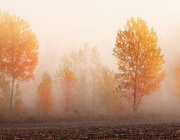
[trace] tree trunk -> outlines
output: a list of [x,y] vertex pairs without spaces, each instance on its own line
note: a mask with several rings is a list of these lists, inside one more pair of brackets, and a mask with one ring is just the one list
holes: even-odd
[[12,82],[11,92],[10,99],[10,111],[9,109],[11,115],[12,113],[12,108],[13,96],[14,84],[14,79],[13,77]]
[[134,87],[134,96],[133,109],[134,114],[136,111],[136,87]]
[[44,98],[46,98],[45,111],[45,121],[47,118],[47,105],[48,107],[47,102],[47,94],[45,95],[46,97]]
[[68,100],[68,95],[66,95],[66,115],[68,115],[68,109],[69,111],[68,107],[69,109]]
[[137,105],[137,94],[136,96],[137,92],[137,69],[135,72],[134,86],[134,97],[133,108],[133,112],[136,113],[137,108],[136,103]]

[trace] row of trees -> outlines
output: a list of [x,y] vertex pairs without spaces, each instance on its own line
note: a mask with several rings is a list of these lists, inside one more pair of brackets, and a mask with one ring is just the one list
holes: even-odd
[[[79,102],[80,106],[79,107],[82,111],[84,106],[86,109],[89,107],[93,109],[98,106],[98,103],[102,103],[106,108],[108,112],[109,110],[117,112],[118,111],[114,109],[118,106],[119,109],[121,109],[129,103],[135,113],[141,104],[144,96],[149,95],[156,91],[160,89],[160,84],[166,78],[166,73],[163,69],[164,60],[161,51],[160,47],[157,46],[157,35],[153,29],[149,29],[146,23],[140,18],[135,19],[131,18],[127,23],[124,31],[120,30],[117,35],[116,42],[116,46],[113,50],[113,54],[118,60],[118,72],[119,73],[115,74],[107,68],[102,66],[100,60],[98,53],[96,48],[90,49],[87,46],[87,44],[81,49],[77,52],[73,52],[69,57],[65,56],[62,60],[63,61],[58,70],[55,76],[55,80],[57,85],[61,84],[60,90],[59,88],[60,93],[65,94],[66,113],[69,109],[71,103],[73,108],[77,108]],[[63,81],[61,81],[63,76],[63,68],[65,71],[65,75]],[[116,106],[112,106],[112,104],[116,104]],[[82,101],[85,101],[83,105]],[[82,100],[81,102],[78,97]],[[63,101],[60,102],[64,103]]]
[[[91,114],[89,115],[95,114],[101,110],[103,110],[107,114],[114,112],[116,112],[114,108],[117,102],[117,96],[115,80],[115,74],[110,70],[106,67],[102,66],[97,48],[89,48],[86,43],[82,49],[81,47],[78,51],[74,51],[70,54],[62,57],[61,62],[59,67],[56,71],[53,77],[53,80],[49,80],[49,86],[45,85],[45,81],[48,79],[51,79],[49,73],[45,72],[42,77],[42,81],[38,89],[38,97],[37,95],[38,103],[38,108],[44,108],[40,110],[46,112],[40,114],[44,115],[49,115],[54,101],[55,93],[57,93],[59,106],[58,108],[61,115],[69,116],[83,114]],[[50,77],[46,79],[45,77]],[[44,83],[44,86],[41,85]],[[49,107],[49,110],[46,109]]]
[[[131,18],[127,23],[124,28],[117,33],[116,44],[112,54],[117,58],[118,71],[116,74],[108,68],[102,65],[97,48],[89,48],[87,43],[80,49],[62,57],[59,67],[52,77],[47,71],[43,73],[41,81],[37,89],[36,104],[37,110],[40,115],[49,116],[53,108],[57,96],[58,98],[58,110],[61,114],[68,115],[78,115],[83,113],[88,114],[93,114],[100,113],[102,110],[108,114],[119,114],[126,110],[127,106],[130,105],[135,113],[141,104],[144,96],[149,95],[160,89],[160,84],[166,78],[166,73],[163,69],[164,59],[160,47],[157,46],[157,37],[156,33],[153,29],[149,29],[145,21],[140,18],[135,19]],[[38,42],[35,35],[31,30],[27,22],[15,16],[12,16],[7,13],[0,13],[0,108],[3,113],[8,107],[11,114],[14,101],[14,110],[18,115],[22,110],[22,93],[19,85],[19,81],[26,81],[34,78],[33,72],[38,63]],[[179,86],[180,65],[178,65],[175,75]],[[13,97],[14,93],[14,84],[15,86],[15,97]]]

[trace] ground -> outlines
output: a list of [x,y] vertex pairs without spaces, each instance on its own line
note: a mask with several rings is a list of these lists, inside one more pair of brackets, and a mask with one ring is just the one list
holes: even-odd
[[174,140],[176,139],[180,139],[180,120],[176,118],[166,119],[156,119],[132,118],[130,119],[112,119],[88,121],[70,121],[66,122],[36,123],[19,123],[7,124],[9,123],[0,124],[0,139],[7,139],[9,140],[14,139],[18,140],[31,139],[39,140],[38,139],[48,140],[53,139],[138,139],[136,140],[143,139],[170,139]]

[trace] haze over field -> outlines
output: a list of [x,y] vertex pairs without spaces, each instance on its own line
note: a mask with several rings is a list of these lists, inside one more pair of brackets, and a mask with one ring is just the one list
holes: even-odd
[[7,12],[12,15],[15,15],[26,20],[35,34],[39,43],[39,62],[35,73],[36,75],[36,80],[24,83],[22,87],[24,103],[27,106],[32,106],[31,103],[34,102],[38,85],[41,79],[43,71],[47,70],[52,77],[59,65],[61,57],[65,54],[69,54],[74,50],[79,50],[79,48],[84,46],[84,43],[88,43],[90,48],[97,47],[101,60],[101,62],[115,72],[117,72],[117,60],[113,55],[113,48],[115,47],[117,32],[119,29],[124,30],[124,26],[131,17],[135,18],[140,17],[146,22],[149,28],[153,27],[154,31],[157,33],[158,39],[158,44],[162,50],[162,54],[164,55],[166,72],[167,76],[164,82],[163,82],[160,90],[148,96],[144,101],[144,105],[141,109],[142,111],[147,109],[150,113],[162,111],[164,113],[168,112],[175,113],[179,113],[180,100],[175,95],[176,91],[174,81],[174,73],[177,62],[180,62],[180,7],[179,9],[180,2],[177,0],[167,0],[161,1],[153,0],[149,1],[141,0],[88,0],[69,0],[65,1],[61,0],[12,0],[0,0],[0,8],[1,12]]

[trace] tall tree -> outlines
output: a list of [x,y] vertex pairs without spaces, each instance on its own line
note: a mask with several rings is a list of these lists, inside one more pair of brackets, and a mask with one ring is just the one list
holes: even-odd
[[162,80],[164,80],[166,74],[162,69],[164,63],[163,56],[161,53],[161,49],[157,46],[157,37],[156,32],[152,29],[148,29],[147,23],[138,17],[136,21],[133,17],[126,23],[124,31],[120,30],[117,35],[116,42],[116,46],[113,51],[115,56],[118,60],[118,73],[119,77],[118,80],[118,84],[122,87],[121,92],[130,102],[135,113],[137,109],[141,103],[143,96],[148,95],[154,92],[160,88],[160,84]]
[[79,104],[81,104],[79,107],[80,112],[89,112],[91,109],[92,111],[94,106],[95,108],[95,103],[97,98],[95,97],[97,94],[98,85],[101,73],[101,64],[99,54],[97,48],[93,47],[94,48],[90,48],[86,42],[84,45],[84,46],[77,51],[74,51],[72,52],[68,55],[62,57],[60,65],[55,74],[54,81],[55,84],[57,88],[59,93],[63,93],[61,91],[62,88],[59,87],[59,83],[61,82],[61,77],[63,77],[64,73],[64,69],[66,69],[68,67],[76,76],[76,83],[78,84],[77,89],[79,96]]
[[100,86],[99,87],[100,83],[100,80],[102,71],[102,67],[101,62],[97,48],[92,48],[90,51],[90,61],[89,74],[88,76],[90,80],[88,81],[90,86],[90,92],[91,104],[91,108],[92,112],[97,111],[95,110],[94,109],[98,102],[97,99]]
[[52,90],[52,80],[48,72],[44,72],[42,76],[42,79],[37,91],[37,108],[39,113],[44,116],[47,117],[49,116],[51,111],[52,111],[54,98],[53,99]]
[[109,70],[109,68],[105,67],[103,67],[102,74],[102,76],[99,88],[99,94],[100,102],[105,106],[107,113],[110,113],[111,110],[113,110],[113,104],[115,103],[115,99],[113,97],[115,96],[116,90],[115,75],[113,71]]
[[12,84],[11,90],[10,101],[10,114],[12,111],[12,105],[13,97],[14,85],[16,80],[21,80],[26,81],[34,78],[34,76],[33,72],[38,62],[38,51],[39,45],[38,47],[38,42],[35,35],[30,28],[29,24],[24,20],[19,18],[19,17],[9,15],[8,13],[0,13],[0,46],[1,54],[0,58],[1,66],[11,80]]
[[76,106],[77,100],[76,85],[76,78],[74,73],[68,68],[68,67],[64,69],[64,75],[61,80],[61,85],[63,90],[64,104],[65,113],[68,114],[71,112],[69,111],[75,111],[73,110],[77,108],[75,108]]

